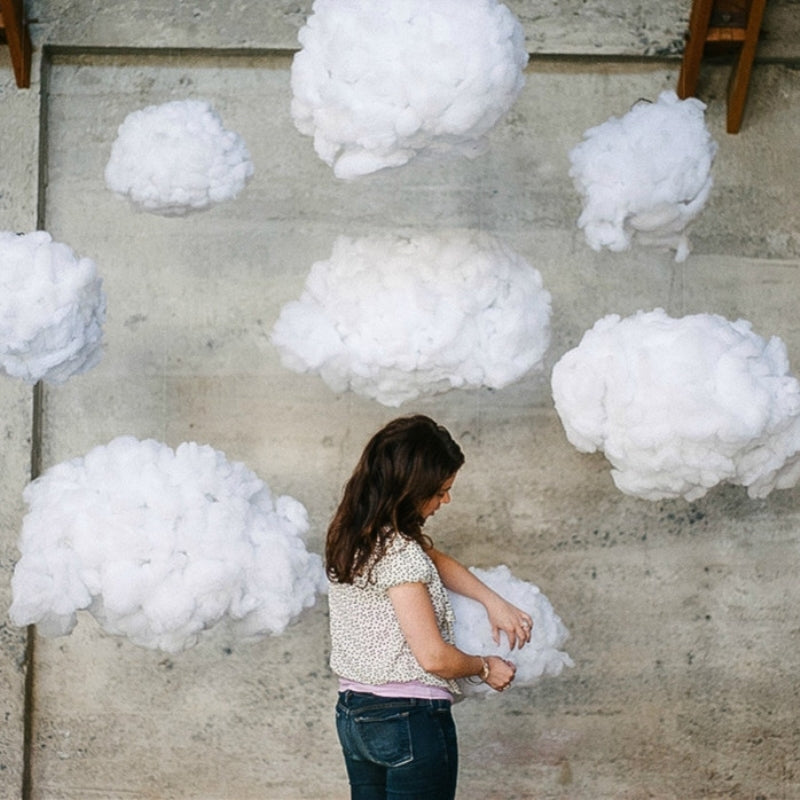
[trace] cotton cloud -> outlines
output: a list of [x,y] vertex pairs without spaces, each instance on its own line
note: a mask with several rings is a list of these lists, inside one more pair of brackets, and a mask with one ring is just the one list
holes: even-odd
[[[473,567],[469,570],[505,599],[530,614],[534,622],[530,642],[520,649],[511,650],[505,634],[500,634],[500,643],[496,644],[492,638],[492,630],[484,607],[476,601],[454,593],[449,593],[455,617],[455,642],[457,647],[465,652],[499,656],[515,663],[517,670],[512,687],[532,686],[543,676],[559,676],[565,666],[572,667],[574,663],[568,654],[561,649],[569,637],[569,632],[546,596],[534,584],[517,579],[506,565],[502,565],[486,570]],[[484,695],[493,693],[488,684],[475,684],[463,679],[460,685],[465,695]]]
[[172,652],[194,646],[203,631],[226,618],[239,636],[247,638],[279,633],[327,588],[320,556],[307,552],[303,540],[308,527],[306,508],[290,496],[273,497],[268,487],[241,463],[228,461],[223,454],[207,445],[186,442],[174,450],[158,442],[121,436],[83,456],[53,466],[25,488],[24,497],[28,505],[19,542],[21,554],[12,578],[13,601],[9,614],[14,625],[36,624],[40,633],[49,636],[68,635],[77,623],[77,610],[88,609],[108,633],[124,636],[140,646]]
[[706,127],[704,117],[705,105],[694,97],[680,100],[673,91],[664,91],[655,103],[639,102],[622,118],[612,117],[604,123],[586,131],[582,142],[570,152],[570,175],[584,203],[578,223],[593,250],[626,251],[634,238],[644,244],[676,249],[675,261],[683,262],[690,250],[686,228],[705,207],[713,183],[710,172],[717,148]]
[[106,186],[112,191],[128,199],[136,209],[166,216],[180,216],[192,211],[203,210],[236,197],[253,174],[254,170],[246,145],[238,134],[224,128],[221,118],[208,102],[199,100],[179,100],[151,106],[130,113],[119,127],[105,171]]
[[777,336],[765,340],[753,332],[748,321],[731,322],[715,314],[698,314],[675,319],[660,309],[622,319],[617,314],[601,318],[583,337],[579,345],[565,354],[553,368],[551,384],[556,408],[570,442],[581,452],[602,451],[611,463],[613,481],[622,492],[651,500],[680,497],[693,501],[721,482],[745,486],[751,497],[765,498],[774,488],[791,488],[800,478],[800,384],[790,373],[785,345]]
[[32,384],[40,380],[54,384],[62,383],[72,376],[89,370],[100,361],[102,354],[102,327],[105,321],[106,299],[94,262],[88,258],[78,258],[67,244],[54,242],[48,233],[41,231],[20,235],[0,230],[0,369],[6,374]]
[[334,392],[352,391],[392,407],[411,399],[460,387],[481,386],[500,389],[540,365],[549,344],[550,294],[543,289],[540,273],[506,245],[488,234],[452,230],[438,236],[423,235],[412,238],[376,236],[359,239],[339,237],[328,260],[313,264],[300,299],[284,305],[270,337],[285,366],[297,372],[318,373]]
[[301,47],[291,64],[292,116],[299,132],[314,137],[315,150],[339,178],[351,179],[389,167],[401,166],[420,154],[453,152],[473,157],[485,149],[485,137],[514,103],[524,83],[523,71],[528,60],[522,26],[506,6],[493,0],[393,0],[390,4],[376,0],[315,0],[312,12],[298,36]]

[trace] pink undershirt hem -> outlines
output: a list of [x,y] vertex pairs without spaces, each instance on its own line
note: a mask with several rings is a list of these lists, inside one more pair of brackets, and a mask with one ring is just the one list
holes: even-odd
[[428,685],[418,681],[402,682],[391,682],[377,685],[365,684],[339,677],[339,692],[351,691],[362,693],[368,693],[383,697],[428,699],[453,701],[453,696],[451,692],[444,688]]

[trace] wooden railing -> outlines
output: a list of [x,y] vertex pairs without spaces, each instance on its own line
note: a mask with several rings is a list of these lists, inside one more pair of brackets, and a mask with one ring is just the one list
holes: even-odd
[[677,93],[682,99],[695,95],[700,71],[700,66],[704,53],[714,50],[738,50],[738,56],[728,88],[727,133],[738,133],[742,120],[750,76],[760,31],[766,0],[693,0],[690,18],[688,35],[678,82]]

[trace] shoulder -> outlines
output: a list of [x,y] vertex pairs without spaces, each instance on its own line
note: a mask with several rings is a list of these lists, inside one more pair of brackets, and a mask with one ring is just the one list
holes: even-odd
[[375,564],[372,572],[373,578],[378,588],[385,589],[401,583],[416,582],[429,583],[435,566],[420,544],[395,532],[388,540],[382,554]]

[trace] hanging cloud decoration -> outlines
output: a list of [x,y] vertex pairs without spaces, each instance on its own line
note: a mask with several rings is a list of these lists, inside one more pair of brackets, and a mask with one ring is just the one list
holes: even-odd
[[523,71],[528,60],[522,26],[506,6],[494,0],[396,0],[315,0],[310,17],[299,33],[300,48],[291,64],[292,116],[299,132],[314,137],[315,150],[340,179],[352,179],[384,168],[404,165],[419,154],[450,152],[475,157],[486,148],[485,136],[513,105],[524,83]]
[[21,235],[0,230],[0,369],[6,374],[32,384],[40,380],[59,385],[72,376],[95,367],[102,357],[102,327],[105,321],[106,299],[94,262],[88,258],[78,258],[69,246],[53,241],[48,233],[41,231]]
[[307,552],[302,538],[309,527],[305,507],[289,496],[273,498],[268,487],[242,463],[228,462],[223,454],[206,445],[183,443],[175,451],[160,442],[121,436],[79,458],[55,465],[26,487],[24,496],[30,510],[24,519],[19,548],[22,554],[12,577],[13,602],[9,613],[14,625],[36,624],[43,636],[69,635],[76,623],[78,609],[88,609],[108,633],[127,637],[136,644],[173,653],[195,645],[201,633],[226,617],[242,639],[279,633],[327,587],[320,556]]
[[614,252],[628,249],[634,237],[642,244],[676,249],[675,261],[683,262],[691,251],[685,228],[700,214],[706,203],[713,183],[710,172],[717,148],[706,127],[704,117],[705,105],[694,97],[680,100],[673,91],[664,91],[655,103],[639,102],[622,118],[612,117],[604,123],[586,131],[582,142],[570,152],[570,175],[584,203],[578,223],[592,249],[598,251],[605,247]]
[[537,270],[497,239],[481,232],[451,231],[438,236],[424,235],[413,238],[386,235],[357,239],[338,237],[329,260],[313,264],[300,299],[284,306],[270,336],[285,366],[297,372],[317,372],[334,392],[353,391],[388,406],[397,406],[405,401],[461,387],[482,386],[498,389],[510,384],[541,363],[550,341],[550,297]]
[[[505,599],[530,614],[534,621],[531,639],[523,648],[511,650],[504,632],[500,634],[500,644],[494,643],[490,624],[484,607],[476,601],[451,592],[449,594],[455,617],[455,644],[462,651],[499,656],[515,663],[517,670],[512,687],[533,686],[542,676],[559,676],[565,666],[572,667],[574,663],[568,654],[560,649],[569,638],[569,632],[545,595],[534,585],[516,578],[506,565],[486,570],[473,567],[469,570]],[[477,685],[465,680],[458,682],[466,696],[494,694],[490,687],[483,683]]]
[[135,208],[164,216],[182,216],[191,211],[200,211],[236,197],[253,174],[254,168],[244,141],[237,133],[225,129],[219,116],[208,102],[199,100],[179,100],[151,106],[130,113],[120,125],[105,171],[106,186],[112,191],[128,199]]
[[777,336],[766,341],[752,332],[749,321],[731,322],[715,314],[698,314],[675,319],[658,309],[621,320],[617,314],[601,318],[583,337],[578,347],[566,353],[553,368],[551,385],[556,408],[569,441],[581,452],[602,451],[611,463],[613,481],[622,492],[650,500],[679,497],[694,501],[720,482],[746,486],[750,497],[763,498],[776,488],[792,488],[800,478],[800,383],[790,375],[785,345]]

